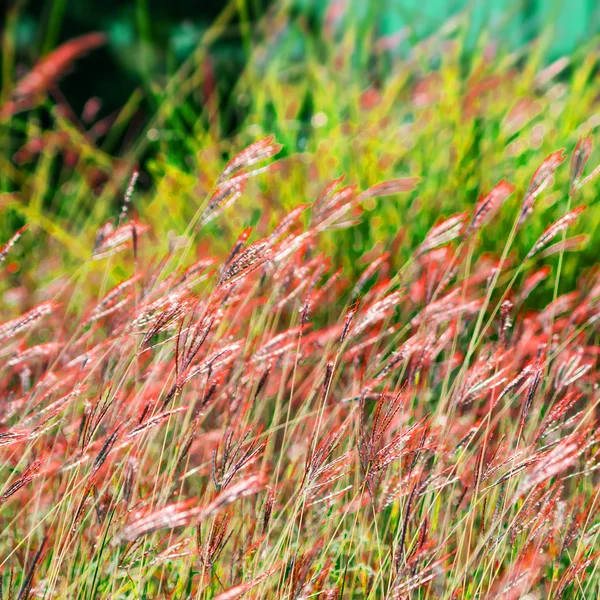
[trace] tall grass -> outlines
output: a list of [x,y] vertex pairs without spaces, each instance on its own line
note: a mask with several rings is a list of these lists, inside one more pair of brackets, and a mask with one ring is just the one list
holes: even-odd
[[[310,204],[296,208],[262,235],[245,229],[222,260],[210,254],[211,238],[204,233],[253,181],[281,175],[272,157],[281,149],[270,136],[231,159],[190,221],[185,234],[170,240],[168,252],[157,255],[153,229],[130,213],[133,180],[116,223],[99,230],[93,253],[63,285],[39,287],[35,299],[13,292],[26,311],[0,324],[2,490],[0,554],[3,589],[17,598],[449,598],[593,597],[598,588],[597,375],[598,273],[583,273],[577,288],[561,294],[555,272],[555,297],[537,311],[523,308],[529,294],[550,273],[541,263],[544,252],[563,254],[566,231],[579,215],[588,173],[589,140],[583,140],[573,155],[565,195],[570,193],[570,211],[544,232],[523,264],[511,260],[512,243],[538,209],[556,173],[567,169],[561,153],[554,153],[535,170],[515,212],[506,201],[514,189],[502,181],[469,213],[447,216],[427,233],[399,269],[385,255],[375,256],[358,281],[332,269],[330,257],[318,249],[321,236],[335,237],[355,221],[357,208],[375,198],[400,198],[418,183],[410,178],[381,182],[363,191],[335,180]],[[501,257],[475,257],[474,247],[497,227],[501,217],[513,220]],[[10,239],[0,253],[5,262],[32,233],[31,228]]]

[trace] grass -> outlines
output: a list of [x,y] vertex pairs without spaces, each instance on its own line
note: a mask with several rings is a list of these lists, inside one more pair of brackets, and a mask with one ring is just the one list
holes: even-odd
[[[417,46],[407,60],[392,63],[354,46],[351,28],[340,44],[308,38],[297,62],[285,34],[247,41],[253,54],[225,111],[208,101],[199,113],[193,97],[205,53],[232,15],[226,11],[194,57],[157,96],[159,106],[145,133],[111,148],[110,139],[127,126],[136,99],[104,127],[80,127],[95,111],[75,119],[52,79],[34,94],[18,83],[8,101],[33,103],[25,112],[3,111],[3,180],[0,267],[3,308],[0,326],[1,580],[4,596],[89,599],[178,598],[592,598],[598,595],[598,320],[596,245],[596,60],[593,50],[542,69],[541,52],[522,56],[480,51],[463,56],[459,23]],[[238,136],[226,139],[220,129],[243,97]],[[303,27],[274,13],[263,26],[269,32]],[[82,53],[76,43],[75,55],[50,57],[58,73]]]
[[[191,235],[180,237],[159,261],[147,227],[129,216],[130,188],[116,228],[98,241],[93,258],[64,285],[28,312],[0,325],[3,360],[3,431],[0,436],[4,457],[2,568],[21,598],[33,593],[43,597],[103,598],[368,597],[516,597],[532,590],[546,597],[587,597],[599,584],[594,562],[598,548],[596,343],[597,286],[594,277],[535,312],[521,309],[532,287],[514,285],[520,270],[535,278],[539,270],[507,261],[514,234],[562,161],[560,152],[545,160],[532,178],[500,262],[473,258],[473,247],[512,189],[502,187],[481,200],[472,218],[453,216],[432,229],[398,273],[384,255],[367,269],[344,308],[348,282],[332,273],[326,256],[317,252],[319,236],[333,233],[363,201],[412,190],[414,179],[395,180],[360,192],[335,181],[312,206],[295,209],[266,236],[250,244],[247,229],[222,262],[203,251],[194,257]],[[191,233],[217,219],[245,184],[273,167],[257,165],[280,151],[272,137],[256,143],[230,162],[188,227]],[[572,198],[576,203],[588,154],[585,139],[572,159]],[[577,218],[577,208],[550,227],[531,252],[540,253]],[[96,274],[92,264],[104,266],[103,294],[82,308],[79,300]],[[110,289],[106,277],[112,264],[129,277]],[[15,238],[2,253],[7,256],[21,241]]]

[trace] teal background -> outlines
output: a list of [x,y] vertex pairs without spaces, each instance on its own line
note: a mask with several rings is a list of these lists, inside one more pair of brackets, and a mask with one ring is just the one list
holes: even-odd
[[[347,0],[346,5],[358,21],[369,22],[375,17],[383,34],[393,33],[409,25],[416,40],[436,32],[450,18],[465,10],[469,14],[470,26],[470,39],[473,43],[481,31],[487,27],[492,33],[515,48],[526,43],[542,31],[546,31],[549,37],[549,53],[550,57],[572,52],[600,32],[600,3],[596,0],[370,0]],[[320,0],[296,0],[294,4],[300,11],[313,11],[322,18],[328,5]]]

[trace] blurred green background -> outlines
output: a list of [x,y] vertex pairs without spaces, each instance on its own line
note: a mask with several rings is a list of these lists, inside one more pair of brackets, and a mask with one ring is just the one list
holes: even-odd
[[[269,10],[285,10],[292,18],[300,18],[307,27],[302,33],[319,30],[336,10],[356,26],[356,33],[367,43],[368,35],[374,31],[383,36],[404,32],[401,41],[392,52],[406,56],[415,42],[433,34],[460,12],[468,12],[467,48],[472,47],[483,30],[512,49],[522,46],[543,32],[549,39],[545,50],[547,61],[574,51],[600,31],[600,3],[595,0],[331,0],[293,0],[283,1],[263,0],[205,1],[183,0],[168,2],[161,0],[18,0],[7,3],[3,16],[2,29],[12,28],[17,62],[29,64],[61,42],[91,31],[102,31],[109,35],[109,45],[86,59],[85,69],[74,70],[61,84],[74,109],[81,109],[90,96],[101,97],[107,110],[115,110],[123,105],[137,86],[170,74],[194,51],[204,34],[228,5],[238,5],[238,14],[231,18],[219,39],[210,49],[218,84],[224,92],[232,88],[248,57],[243,47],[253,35],[252,29]],[[5,56],[3,68],[12,68]]]

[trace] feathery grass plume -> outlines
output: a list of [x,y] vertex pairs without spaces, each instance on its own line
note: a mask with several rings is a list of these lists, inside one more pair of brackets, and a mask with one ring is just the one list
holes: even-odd
[[118,535],[115,539],[115,543],[131,542],[142,536],[159,530],[165,528],[172,529],[188,525],[195,521],[202,513],[202,507],[198,505],[198,500],[194,498],[172,504],[167,505],[162,508],[152,512],[146,512],[138,511],[134,512],[131,520]]
[[[301,487],[308,490],[312,487],[315,482],[322,478],[324,474],[331,475],[331,466],[337,467],[346,458],[337,459],[327,462],[335,451],[349,427],[349,420],[334,428],[324,436],[320,442],[316,443],[314,436],[309,445],[304,467],[304,473]],[[322,486],[332,482],[333,478],[324,483],[322,481],[317,487],[321,488]],[[337,474],[333,475],[337,479]]]
[[122,225],[126,218],[129,207],[137,181],[139,177],[139,171],[138,167],[135,167],[130,178],[126,191],[124,195],[122,207],[121,212],[119,216],[118,226]]
[[172,416],[186,410],[189,407],[181,406],[174,409],[158,413],[146,419],[139,425],[126,434],[126,439],[132,439],[143,434],[148,430],[162,424]]
[[63,346],[63,344],[59,342],[50,342],[36,345],[21,351],[18,351],[12,358],[7,361],[6,366],[8,367],[12,367],[26,363],[30,364],[37,361],[48,360],[60,350]]
[[258,349],[250,359],[249,361],[261,363],[268,359],[276,357],[296,347],[298,337],[305,328],[302,326],[296,326],[272,337],[268,342]]
[[330,182],[323,190],[313,204],[312,209],[312,213],[313,219],[323,212],[324,206],[328,204],[343,182],[345,178],[344,173],[342,175]]
[[557,391],[561,391],[573,384],[590,370],[594,366],[590,361],[582,364],[583,352],[578,351],[565,363],[560,364],[556,372],[555,385]]
[[74,61],[91,51],[103,45],[106,41],[106,36],[101,33],[91,33],[71,39],[65,42],[41,60],[23,77],[17,83],[9,99],[0,110],[1,115],[10,115],[22,110],[33,107],[52,86],[69,71]]
[[463,232],[467,213],[454,215],[444,220],[430,230],[416,252],[416,256],[420,256],[438,247],[446,244],[457,237]]
[[577,251],[581,251],[585,246],[589,245],[590,236],[586,234],[582,234],[559,241],[546,248],[540,255],[543,258],[563,252]]
[[217,181],[217,185],[219,185],[239,171],[248,167],[260,161],[265,160],[279,153],[283,147],[282,145],[275,143],[273,134],[265,138],[253,143],[229,161],[222,172]]
[[528,260],[548,244],[552,239],[572,225],[577,219],[579,215],[585,210],[586,206],[579,206],[569,212],[552,224],[548,225],[524,259]]
[[54,313],[54,312],[59,305],[53,301],[47,301],[39,304],[23,315],[7,322],[0,323],[0,343],[31,328],[40,320]]
[[472,219],[466,231],[467,237],[474,233],[491,220],[501,207],[506,200],[515,190],[514,186],[506,180],[502,180],[493,187],[488,194],[480,197],[476,204]]
[[[173,274],[172,283],[172,287],[174,290],[183,286],[190,289],[202,281],[206,280],[210,275],[209,267],[213,267],[218,260],[214,257],[206,257],[197,261],[188,267],[181,273],[178,272]],[[151,289],[151,286],[146,286],[150,289]]]
[[383,265],[387,262],[390,256],[390,252],[386,252],[372,261],[359,278],[356,283],[352,291],[352,298],[358,298],[362,292],[366,283],[380,268]]
[[425,322],[436,323],[447,323],[457,316],[462,315],[466,317],[471,314],[476,314],[480,309],[483,303],[483,298],[474,299],[467,302],[457,302],[458,298],[454,295],[458,290],[454,292],[450,293],[440,299],[429,304],[411,320],[411,325],[415,326]]
[[199,505],[197,498],[191,498],[185,501],[167,505],[155,511],[138,511],[133,514],[133,518],[121,531],[114,540],[117,544],[133,541],[140,537],[166,528],[171,529],[187,526],[196,520],[205,518],[221,510],[228,505],[242,498],[256,494],[265,487],[265,479],[263,475],[252,475],[238,482],[219,493],[213,501],[206,506]]
[[547,490],[536,488],[525,500],[511,523],[508,531],[511,542],[514,544],[518,535],[525,533],[527,537],[527,543],[531,544],[542,531],[546,525],[552,521],[562,489],[562,482],[557,482]]
[[535,396],[543,376],[544,360],[543,355],[544,347],[540,347],[538,350],[538,354],[533,365],[532,373],[527,379],[527,383],[526,394],[521,413],[521,428],[523,428],[532,405]]
[[67,41],[35,65],[32,70],[28,73],[17,83],[14,94],[17,98],[34,96],[44,92],[69,70],[75,60],[88,52],[106,43],[106,36],[101,33],[90,33]]
[[499,330],[499,338],[500,346],[505,346],[507,333],[512,326],[511,312],[514,306],[514,304],[509,300],[504,300],[501,305],[501,318]]
[[266,486],[266,476],[262,473],[258,473],[244,478],[229,486],[225,489],[218,493],[214,500],[204,509],[204,513],[208,515],[218,512],[224,507],[240,499],[257,494],[263,490]]
[[226,269],[229,264],[233,261],[246,244],[253,231],[254,227],[248,227],[240,234],[231,249],[221,268],[221,273]]
[[531,489],[552,478],[561,474],[568,468],[573,465],[586,448],[590,432],[589,429],[581,432],[575,432],[564,438],[557,443],[554,448],[539,456],[528,473],[522,480],[517,490],[516,495],[522,497]]
[[113,432],[107,437],[100,449],[92,465],[89,478],[93,480],[100,469],[107,459],[109,454],[111,451],[120,434],[120,426],[117,426]]
[[534,289],[543,281],[548,277],[552,269],[549,265],[547,265],[528,275],[525,280],[516,298],[516,304],[522,304],[529,296]]
[[139,309],[136,315],[127,326],[128,331],[144,332],[144,343],[151,337],[156,334],[167,329],[193,308],[193,298],[186,289],[180,289],[165,295],[151,302],[148,302]]
[[420,570],[414,569],[406,573],[405,577],[397,577],[398,581],[395,583],[391,592],[388,596],[389,600],[402,600],[409,597],[410,593],[424,586],[437,578],[443,578],[445,570],[442,565],[448,560],[449,556],[445,556],[441,558],[431,562]]
[[368,199],[391,195],[413,190],[418,182],[418,178],[408,178],[386,181],[371,187],[361,193],[357,193],[357,185],[340,187],[345,176],[341,176],[329,185],[313,205],[312,218],[318,231],[343,227],[357,222],[342,223],[337,221],[353,207]]
[[205,570],[212,569],[219,556],[233,533],[233,531],[228,532],[228,528],[232,517],[230,513],[226,512],[222,517],[217,517],[213,523],[209,526],[209,536],[205,543],[202,542],[202,523],[199,524],[197,528],[196,543],[200,557],[200,561]]
[[66,394],[42,408],[41,407],[41,401],[35,406],[31,415],[21,421],[21,423],[28,425],[33,421],[37,421],[39,427],[41,423],[43,423],[59,414],[67,407],[67,405],[75,401],[85,389],[82,385],[78,384]]
[[427,428],[427,418],[423,418],[404,430],[391,436],[391,441],[383,444],[383,438],[389,431],[393,421],[405,400],[405,390],[400,390],[391,400],[384,413],[383,408],[388,391],[384,389],[375,407],[371,428],[367,427],[365,415],[365,399],[361,397],[358,453],[368,489],[373,497],[382,475],[389,465],[401,457],[411,452],[413,442],[418,441],[420,437]]
[[126,462],[123,486],[123,500],[127,507],[133,498],[135,484],[139,467],[139,460],[132,456],[130,456]]
[[600,174],[600,165],[598,165],[589,175],[579,182],[576,188],[577,190],[587,184]]
[[43,458],[39,458],[31,462],[28,466],[19,476],[0,496],[0,505],[23,487],[27,485],[32,481],[40,474],[39,472],[43,462]]
[[349,211],[358,202],[357,185],[353,184],[333,190],[326,197],[323,203],[318,213],[314,207],[313,205],[312,218],[321,230],[325,230],[334,223],[338,219]]
[[259,456],[265,448],[269,440],[267,439],[261,443],[258,443],[259,434],[247,441],[254,429],[250,428],[241,436],[240,441],[234,442],[234,431],[229,431],[225,436],[223,442],[223,447],[219,458],[218,448],[213,451],[212,458],[212,477],[214,486],[216,491],[220,492],[226,488],[238,473],[258,460]]
[[269,170],[271,165],[254,170],[240,173],[239,171],[260,161],[271,157],[279,152],[282,147],[274,142],[274,136],[269,137],[252,144],[229,162],[216,183],[216,187],[209,198],[206,206],[200,218],[199,225],[204,225],[218,216],[229,206],[239,199],[244,191],[249,178]]
[[533,211],[534,205],[537,198],[548,186],[551,182],[554,174],[556,170],[565,159],[564,150],[559,150],[548,156],[538,168],[534,174],[525,193],[522,203],[517,223],[517,229],[520,229],[523,223]]
[[406,178],[385,181],[374,185],[359,194],[359,200],[362,201],[372,198],[387,196],[414,190],[417,185],[420,181],[420,179],[416,177],[410,177]]
[[247,275],[262,265],[267,259],[271,251],[267,242],[260,240],[250,245],[245,251],[240,253],[237,259],[233,260],[231,264],[224,271],[220,279],[219,286],[230,285]]
[[547,327],[558,317],[568,311],[572,311],[574,305],[580,298],[579,292],[575,291],[570,293],[561,295],[555,300],[548,304],[544,310],[538,315],[538,322],[545,327]]
[[540,367],[532,360],[504,387],[497,399],[497,402],[499,402],[512,391],[518,388],[522,390],[524,386],[530,385],[536,378]]
[[133,246],[134,254],[137,254],[137,241],[140,235],[148,231],[149,226],[134,220],[120,226],[106,236],[102,235],[97,240],[91,256],[93,260],[98,260],[112,256]]
[[577,189],[584,170],[592,151],[592,143],[591,134],[589,134],[578,141],[571,157],[570,174],[570,195],[573,195]]
[[87,319],[86,323],[92,323],[111,315],[119,311],[126,306],[129,302],[133,300],[133,295],[127,292],[129,289],[142,279],[142,274],[138,273],[120,283],[107,293],[94,307],[91,311]]
[[288,213],[275,228],[269,237],[269,241],[273,244],[280,239],[283,235],[287,233],[301,215],[311,204],[305,203],[307,204],[300,204]]
[[23,581],[22,586],[17,597],[17,600],[29,600],[35,572],[41,560],[43,551],[47,541],[47,537],[44,537],[40,546],[36,552],[27,571]]
[[356,324],[352,333],[356,336],[363,332],[369,327],[389,317],[399,305],[404,293],[400,291],[395,291],[375,302],[363,313],[363,317]]
[[261,530],[262,536],[266,535],[268,531],[273,509],[275,502],[276,497],[275,490],[267,485],[267,498],[265,502]]
[[20,430],[13,429],[1,432],[0,433],[0,447],[12,445],[12,444],[27,440],[31,436],[31,431],[25,430]]
[[168,563],[183,557],[188,557],[192,555],[189,539],[173,544],[158,554],[155,558],[150,561],[149,566]]
[[226,180],[219,184],[211,195],[199,221],[199,225],[201,226],[206,224],[218,216],[229,206],[236,202],[241,196],[247,184],[250,175],[247,173],[241,173],[228,180]]
[[340,337],[340,344],[342,344],[347,336],[351,326],[351,324],[358,310],[360,303],[360,297],[357,297],[353,304],[351,305],[346,314],[343,331]]
[[241,352],[243,345],[239,342],[233,342],[223,346],[215,351],[204,360],[198,364],[190,366],[185,372],[180,375],[181,379],[181,384],[186,383],[201,374],[210,373],[214,375],[221,369],[231,364]]
[[18,230],[11,236],[7,242],[0,247],[0,263],[3,262],[6,257],[12,248],[16,243],[19,239],[23,233],[28,227],[28,225],[25,225]]
[[158,301],[149,307],[149,312],[144,315],[140,315],[142,321],[148,319],[145,323],[141,323],[137,318],[134,322],[135,326],[144,333],[141,345],[145,348],[151,339],[156,335],[162,332],[174,329],[177,325],[192,309],[196,300],[193,295],[187,293],[187,290],[175,292]]

